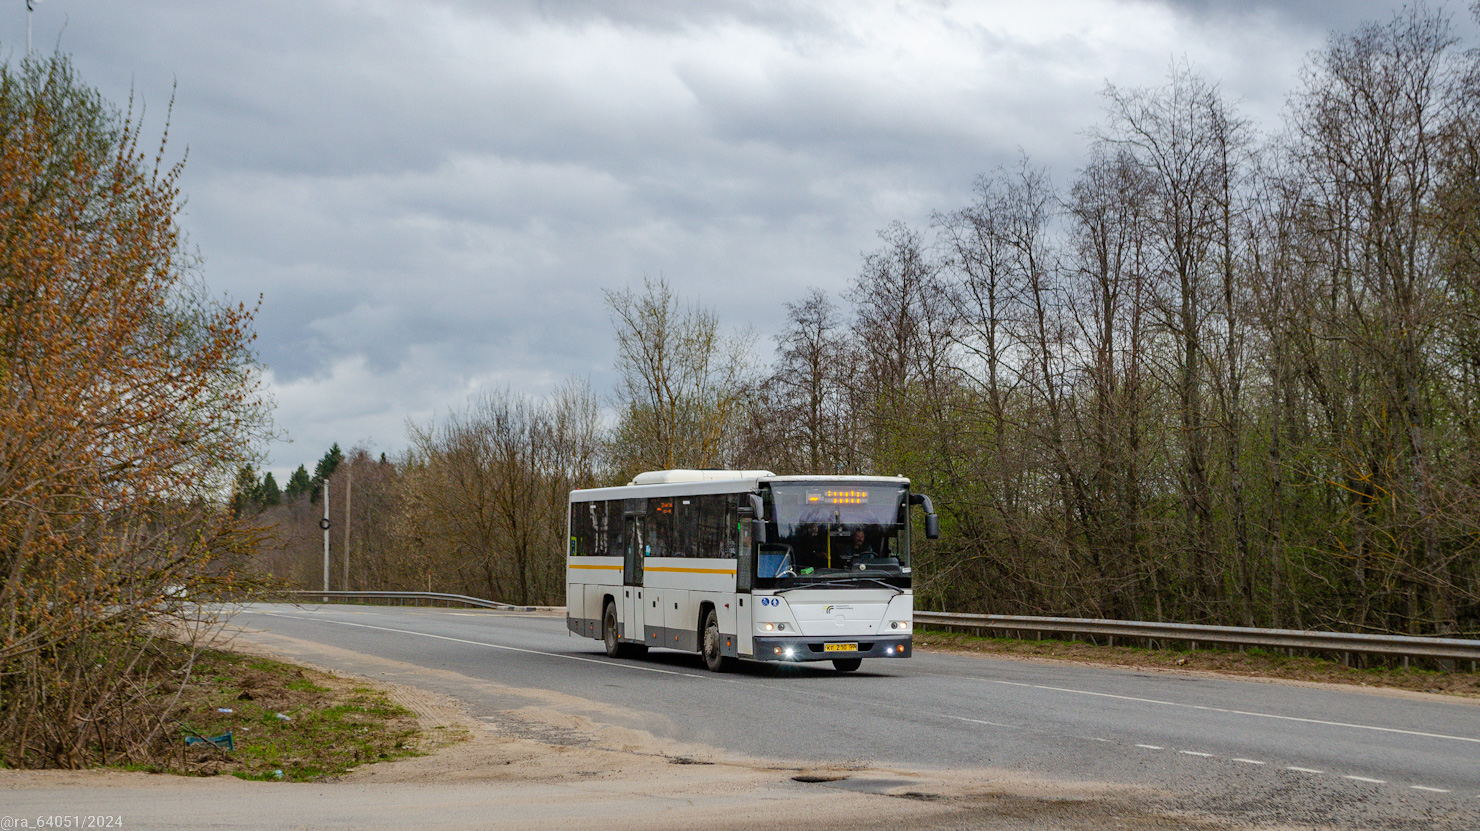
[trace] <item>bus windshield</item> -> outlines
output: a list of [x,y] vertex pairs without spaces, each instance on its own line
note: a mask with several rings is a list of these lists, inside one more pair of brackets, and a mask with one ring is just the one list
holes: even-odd
[[876,587],[880,582],[903,589],[910,586],[908,495],[905,484],[837,481],[826,482],[771,483],[763,495],[768,507],[767,542],[759,545],[755,575],[758,588],[778,588],[825,583]]

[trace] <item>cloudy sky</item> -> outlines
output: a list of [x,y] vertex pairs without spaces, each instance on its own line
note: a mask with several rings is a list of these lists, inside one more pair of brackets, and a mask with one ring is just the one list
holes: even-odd
[[[1100,120],[1103,87],[1158,85],[1173,60],[1187,60],[1261,126],[1273,130],[1305,56],[1334,31],[1390,16],[1398,2],[1056,0],[984,2],[842,2],[315,0],[234,2],[46,0],[33,13],[35,46],[71,52],[84,79],[120,105],[133,93],[156,137],[173,93],[172,149],[187,156],[183,227],[203,257],[208,284],[241,300],[262,299],[256,327],[280,426],[291,440],[272,446],[272,470],[314,463],[332,441],[394,453],[404,446],[405,425],[463,405],[471,393],[504,386],[537,395],[575,374],[604,392],[612,383],[611,329],[600,292],[659,275],[734,326],[753,326],[767,352],[788,302],[814,286],[841,293],[888,221],[927,225],[931,212],[963,206],[974,178],[1026,153],[1066,183],[1084,157],[1087,130]],[[26,4],[11,0],[0,14],[0,49],[12,62],[26,50]],[[1457,32],[1473,42],[1474,25],[1456,2]]]

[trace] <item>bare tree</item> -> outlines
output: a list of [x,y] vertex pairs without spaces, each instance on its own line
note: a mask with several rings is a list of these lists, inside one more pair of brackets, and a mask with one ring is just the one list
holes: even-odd
[[1084,438],[1086,500],[1095,506],[1085,514],[1092,519],[1090,559],[1103,584],[1094,605],[1104,616],[1123,617],[1141,613],[1148,594],[1160,617],[1159,572],[1152,550],[1163,542],[1152,534],[1145,513],[1153,492],[1149,484],[1153,462],[1147,451],[1152,389],[1146,376],[1153,340],[1150,317],[1154,290],[1148,262],[1153,188],[1144,168],[1124,151],[1101,147],[1073,186],[1067,208],[1072,219],[1073,263],[1067,302],[1082,354],[1077,363],[1076,431]]
[[617,370],[621,378],[617,399],[620,420],[613,462],[624,472],[633,473],[646,468],[720,467],[736,453],[744,405],[756,373],[750,347],[755,337],[748,332],[724,334],[713,311],[681,301],[664,279],[645,279],[642,295],[629,288],[605,293],[617,337]]
[[1335,303],[1322,318],[1327,336],[1345,343],[1350,353],[1330,369],[1345,367],[1353,412],[1332,438],[1341,442],[1352,516],[1363,537],[1353,552],[1359,572],[1395,562],[1406,603],[1400,613],[1410,628],[1426,621],[1443,633],[1457,629],[1451,554],[1440,525],[1445,491],[1436,467],[1443,429],[1434,409],[1432,357],[1442,288],[1437,267],[1438,253],[1428,219],[1439,184],[1440,142],[1455,113],[1452,93],[1460,80],[1447,18],[1416,5],[1398,13],[1387,24],[1368,24],[1349,35],[1335,37],[1314,59],[1292,113],[1298,159],[1312,182],[1307,207]]
[[1155,89],[1123,90],[1110,85],[1105,93],[1110,105],[1110,125],[1100,138],[1110,145],[1123,148],[1144,170],[1155,193],[1151,226],[1160,323],[1174,344],[1170,365],[1164,368],[1176,394],[1181,430],[1174,450],[1181,456],[1180,484],[1184,503],[1182,553],[1189,559],[1188,582],[1181,594],[1201,619],[1217,615],[1211,604],[1218,593],[1207,402],[1209,317],[1214,313],[1215,277],[1219,263],[1217,244],[1228,177],[1227,136],[1229,118],[1216,88],[1182,66],[1173,66],[1167,86]]
[[854,466],[849,439],[853,417],[847,398],[849,367],[848,342],[838,310],[824,292],[815,289],[799,301],[786,304],[789,325],[777,338],[777,359],[768,383],[777,394],[771,413],[777,417],[770,426],[793,441],[780,442],[777,452],[786,453],[788,444],[805,450],[802,458],[779,460],[773,464],[792,472],[819,473],[845,472]]

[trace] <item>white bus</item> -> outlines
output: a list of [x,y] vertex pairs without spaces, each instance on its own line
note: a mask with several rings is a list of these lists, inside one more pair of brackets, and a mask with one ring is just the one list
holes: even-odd
[[571,632],[604,641],[608,656],[639,655],[652,646],[702,653],[708,668],[720,672],[738,659],[791,662],[831,660],[838,671],[856,671],[863,658],[905,658],[911,653],[912,604],[909,507],[922,506],[927,537],[938,536],[938,520],[928,496],[910,492],[910,480],[900,477],[840,476],[776,476],[767,471],[668,470],[640,474],[628,486],[571,491],[568,517],[567,620]]

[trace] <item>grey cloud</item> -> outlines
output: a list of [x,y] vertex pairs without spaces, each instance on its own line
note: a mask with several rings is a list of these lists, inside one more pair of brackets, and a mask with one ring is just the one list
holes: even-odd
[[[703,2],[271,2],[223,4],[171,0],[133,5],[97,0],[54,0],[37,8],[38,42],[50,42],[64,13],[71,19],[61,40],[86,78],[119,103],[137,89],[156,128],[178,78],[171,146],[190,149],[183,225],[204,255],[207,281],[246,300],[264,295],[257,326],[286,427],[302,444],[281,453],[286,468],[313,459],[331,441],[374,440],[392,450],[403,440],[402,422],[460,405],[470,391],[500,384],[539,393],[569,374],[590,376],[599,389],[610,383],[611,337],[600,291],[663,273],[683,294],[713,306],[730,325],[753,324],[764,338],[780,324],[783,304],[814,284],[836,292],[851,280],[877,229],[897,218],[919,225],[968,199],[972,178],[1027,151],[1065,180],[1082,160],[1086,128],[1098,121],[1103,83],[1156,84],[1172,58],[1184,53],[1266,117],[1295,82],[1290,73],[1328,27],[1315,3],[1284,12],[1272,1],[1238,13],[1191,0],[1078,6],[1094,20],[1035,21],[1032,4]],[[0,43],[24,42],[23,18],[0,19]]]
[[1326,0],[1246,0],[1236,3],[1221,2],[1217,0],[1159,0],[1197,20],[1207,21],[1216,25],[1233,25],[1254,15],[1271,15],[1291,24],[1308,28],[1324,34],[1349,31],[1365,23],[1384,22],[1405,5],[1412,6],[1418,4],[1453,15],[1457,30],[1468,37],[1476,32],[1473,16],[1467,11],[1471,3],[1415,0],[1405,3],[1382,0],[1343,0],[1337,3]]

